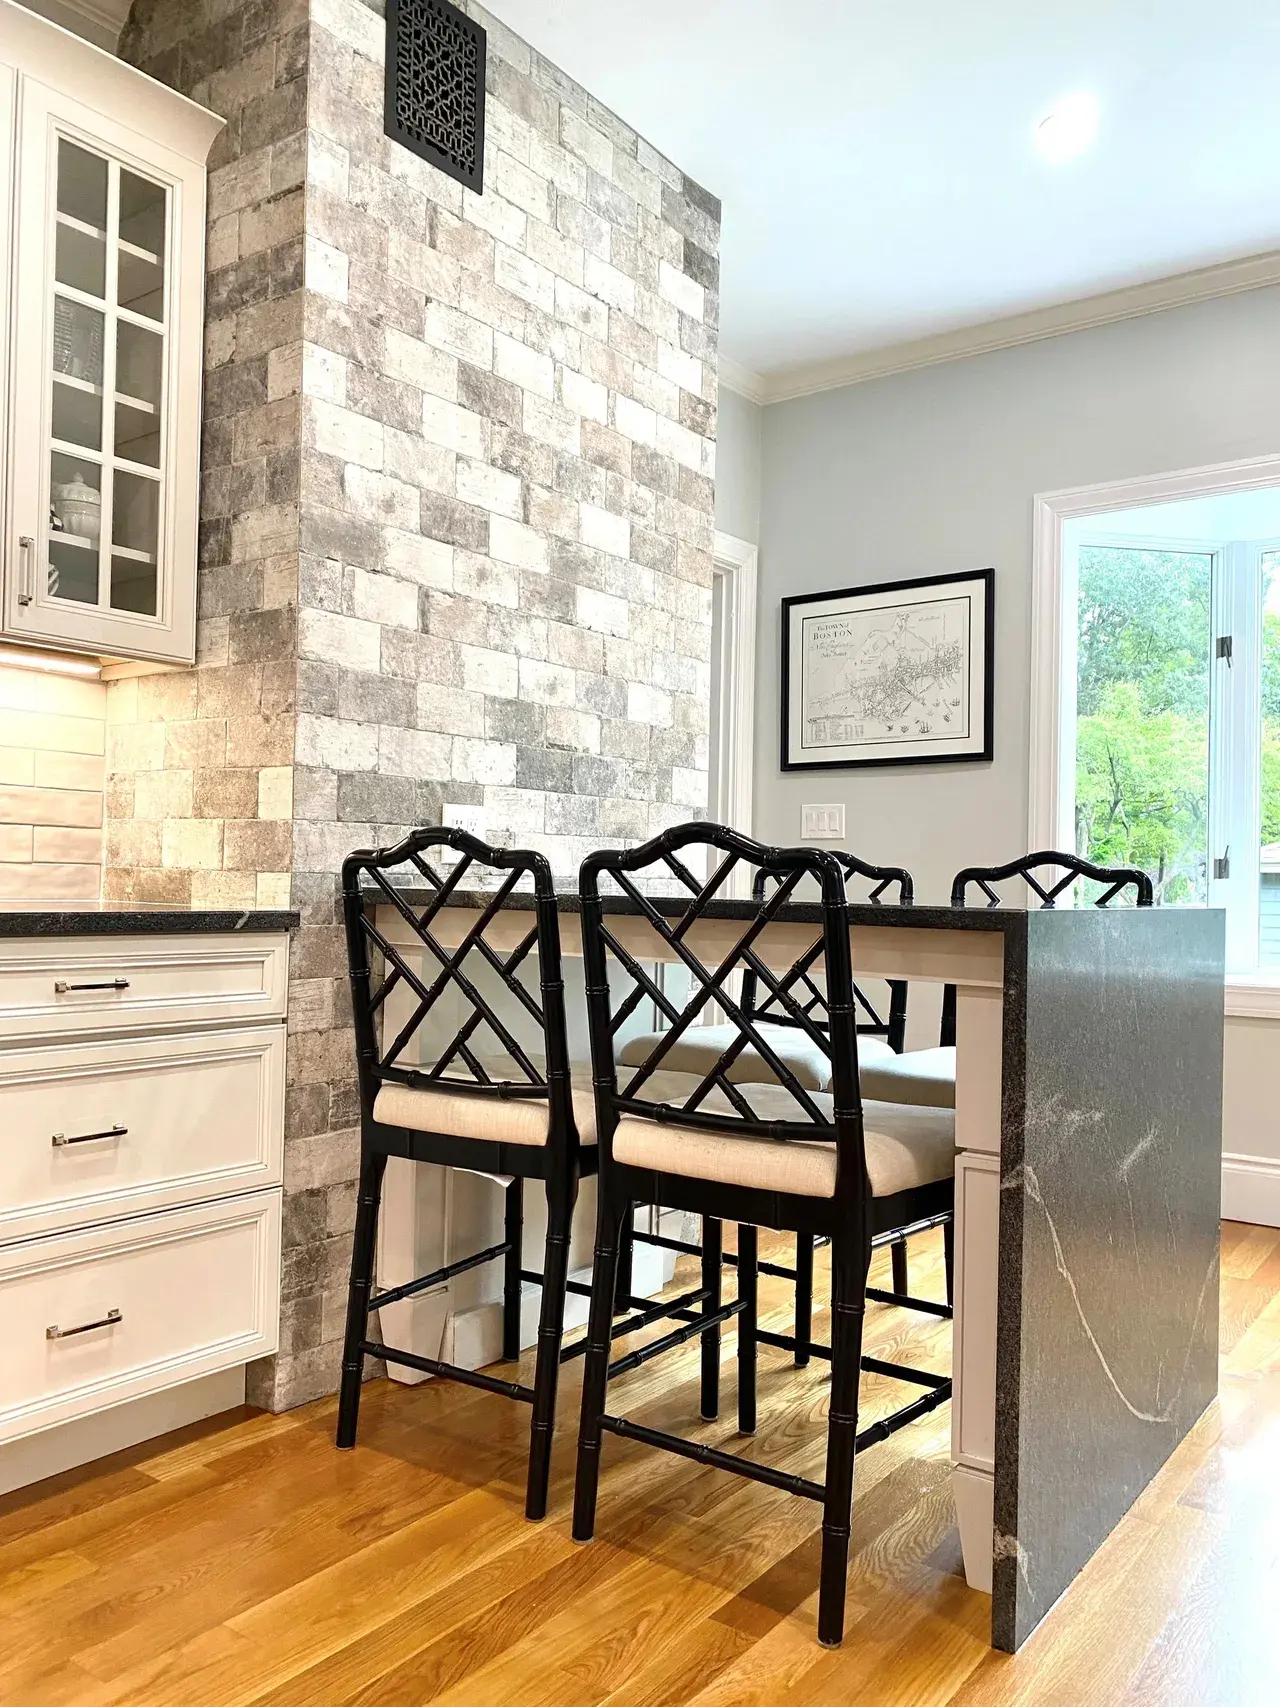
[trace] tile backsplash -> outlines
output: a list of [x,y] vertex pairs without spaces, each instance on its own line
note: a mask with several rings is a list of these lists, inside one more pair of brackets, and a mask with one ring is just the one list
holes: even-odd
[[107,690],[100,681],[0,665],[0,900],[54,899],[95,900],[100,896],[102,874],[106,713]]

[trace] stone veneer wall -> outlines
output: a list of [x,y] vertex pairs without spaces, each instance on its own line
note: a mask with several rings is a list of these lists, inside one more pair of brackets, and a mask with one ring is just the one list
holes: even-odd
[[[138,0],[125,49],[150,69],[241,118],[213,179],[210,376],[237,417],[229,456],[206,469],[211,558],[202,568],[202,662],[194,675],[198,723],[203,683],[260,661],[221,655],[269,585],[278,593],[280,660],[290,648],[297,694],[278,798],[291,810],[291,891],[301,915],[291,979],[282,1353],[254,1371],[251,1396],[280,1408],[336,1386],[357,1155],[357,1106],[336,871],[351,847],[390,840],[456,802],[483,806],[490,838],[542,847],[565,875],[600,841],[633,840],[706,809],[720,205],[561,72],[474,5],[489,34],[486,189],[480,198],[384,137],[382,7],[359,0],[312,0],[291,122],[305,125],[305,196],[298,187],[295,134],[265,143],[244,125],[257,100],[278,98],[280,55],[305,5]],[[295,460],[299,484],[264,531],[240,451]],[[304,244],[303,280],[273,312],[242,299],[265,288],[255,244]],[[201,835],[178,784],[160,847]],[[266,536],[279,579],[244,555]],[[219,315],[219,276],[235,283],[236,308]],[[264,50],[235,54],[265,17]],[[214,40],[224,70],[201,64]]]
[[108,690],[106,898],[233,906],[288,905],[292,856],[292,768],[295,726],[303,286],[308,25],[308,0],[137,0],[121,41],[121,56],[227,118],[210,159],[206,349],[196,669],[113,683]]

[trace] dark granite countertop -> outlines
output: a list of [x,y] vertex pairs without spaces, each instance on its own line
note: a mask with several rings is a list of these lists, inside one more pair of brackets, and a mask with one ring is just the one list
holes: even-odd
[[[1024,932],[1028,915],[1048,910],[1012,905],[960,908],[946,904],[850,903],[848,909],[851,924],[924,929],[966,930],[1017,935]],[[755,905],[747,899],[726,899],[707,902],[704,917],[747,920],[755,917]],[[790,901],[778,909],[778,920],[813,924],[820,921],[822,907],[815,901]],[[481,911],[493,902],[492,890],[459,889],[450,896],[448,906]],[[669,916],[678,916],[688,904],[689,896],[683,892],[646,897],[657,910]],[[628,914],[638,910],[629,897],[605,895],[602,900],[605,913]],[[557,895],[559,912],[573,916],[581,911],[581,899],[576,891],[564,890]],[[516,891],[503,900],[503,908],[531,911],[535,903],[531,891]],[[422,907],[432,898],[427,890],[403,888],[398,892],[409,904]],[[389,905],[381,892],[371,887],[367,892],[369,905]]]
[[42,935],[64,936],[134,934],[189,934],[285,931],[298,924],[299,914],[285,909],[202,909],[119,902],[54,901],[0,902],[0,936],[19,937]]

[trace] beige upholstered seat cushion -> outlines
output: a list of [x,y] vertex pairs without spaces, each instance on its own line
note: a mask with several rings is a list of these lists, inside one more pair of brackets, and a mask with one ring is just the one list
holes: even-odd
[[[617,1160],[675,1175],[814,1197],[832,1197],[836,1180],[836,1152],[834,1142],[740,1137],[624,1115],[614,1135],[613,1152]],[[864,1104],[865,1150],[873,1193],[881,1197],[954,1176],[954,1113],[944,1109],[868,1102]],[[749,1085],[743,1093],[762,1119],[791,1120],[798,1116],[795,1102],[780,1085]],[[702,1106],[709,1112],[731,1112],[723,1093],[712,1092]],[[812,1099],[829,1119],[833,1099],[816,1092]]]
[[[538,1146],[546,1144],[549,1116],[545,1097],[503,1097],[385,1084],[379,1092],[374,1105],[374,1119],[385,1125],[486,1141]],[[593,1145],[597,1142],[594,1097],[589,1066],[574,1062],[571,1068],[575,1119],[582,1145]],[[656,1073],[646,1081],[639,1094],[642,1101],[682,1103],[695,1091],[700,1077],[674,1073]],[[782,1092],[788,1107],[778,1118],[793,1118],[796,1105]],[[486,1057],[486,1066],[496,1075],[508,1067]],[[721,1100],[720,1110],[732,1112],[727,1102]]]
[[[374,1101],[374,1119],[383,1124],[445,1135],[539,1147],[548,1141],[549,1107],[545,1097],[502,1097],[384,1084]],[[575,1119],[582,1145],[596,1144],[596,1125],[594,1099],[589,1077],[581,1082],[575,1073],[573,1092]]]
[[[831,1063],[828,1055],[797,1027],[760,1023],[757,1028],[774,1052],[806,1090],[827,1090],[831,1080]],[[663,1070],[704,1076],[741,1033],[735,1024],[689,1027],[663,1057]],[[746,1046],[725,1075],[733,1083],[776,1082],[776,1076],[771,1066],[752,1045]],[[618,1056],[623,1066],[640,1066],[654,1050],[665,1033],[654,1032],[629,1039]],[[860,1064],[892,1053],[884,1039],[873,1036],[859,1037]]]
[[863,1095],[889,1102],[951,1109],[955,1108],[956,1051],[953,1045],[895,1055],[864,1065],[861,1072]]

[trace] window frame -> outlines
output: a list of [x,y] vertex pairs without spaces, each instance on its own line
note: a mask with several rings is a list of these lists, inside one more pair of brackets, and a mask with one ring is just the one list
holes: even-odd
[[[1270,456],[1040,494],[1034,500],[1028,802],[1028,846],[1074,846],[1074,812],[1078,583],[1075,545],[1068,526],[1113,512],[1280,485],[1280,456]],[[1234,636],[1232,663],[1211,659],[1210,861],[1226,847],[1260,846],[1260,598],[1254,602],[1252,619],[1240,606],[1247,558],[1257,573],[1261,556],[1280,542],[1257,540],[1224,549],[1221,541],[1114,536],[1099,528],[1087,541],[1130,547],[1222,552],[1224,566],[1214,577],[1213,634]],[[1247,868],[1236,859],[1230,879],[1215,879],[1210,863],[1209,905],[1228,905],[1228,966],[1241,964],[1246,936],[1250,970],[1228,972],[1226,1013],[1280,1019],[1280,969],[1258,966],[1258,915],[1260,884],[1253,876],[1251,905],[1242,897]],[[1253,741],[1236,739],[1233,729],[1240,718],[1250,719]]]

